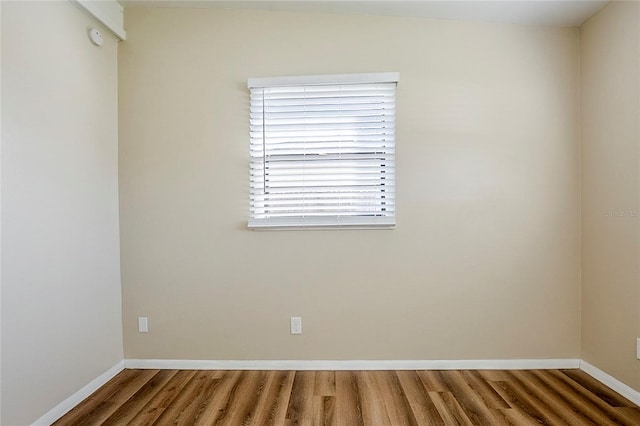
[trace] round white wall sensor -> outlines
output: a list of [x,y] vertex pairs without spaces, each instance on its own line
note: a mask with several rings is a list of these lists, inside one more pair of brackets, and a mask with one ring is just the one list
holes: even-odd
[[97,29],[93,28],[89,30],[89,37],[92,43],[97,46],[102,46],[104,41],[103,38],[102,33]]

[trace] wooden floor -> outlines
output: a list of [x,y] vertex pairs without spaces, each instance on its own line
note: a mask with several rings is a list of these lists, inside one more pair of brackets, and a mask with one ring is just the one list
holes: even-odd
[[604,386],[580,370],[448,371],[200,371],[188,370],[125,370],[59,420],[55,425],[345,425],[537,425],[541,424],[558,425],[640,425],[640,408]]

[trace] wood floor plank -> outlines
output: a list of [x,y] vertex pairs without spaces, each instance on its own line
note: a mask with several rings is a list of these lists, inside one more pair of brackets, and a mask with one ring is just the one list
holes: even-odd
[[636,407],[620,407],[616,409],[629,425],[640,425],[640,408]]
[[290,421],[293,425],[309,424],[312,418],[312,408],[310,402],[313,398],[313,392],[315,385],[315,372],[311,371],[297,371],[295,376],[286,415],[286,419]]
[[506,409],[510,408],[509,404],[500,396],[480,374],[478,371],[472,370],[464,370],[462,373],[467,383],[479,396],[487,407],[491,409]]
[[493,426],[503,424],[502,418],[495,416],[493,412],[487,407],[466,381],[464,375],[459,371],[447,371],[442,373],[442,377],[447,386],[455,396],[455,399],[462,408],[472,424],[479,426]]
[[364,422],[362,414],[360,395],[357,379],[355,373],[351,371],[335,371],[336,385],[336,423],[341,426],[363,426]]
[[112,426],[117,425],[130,424],[137,413],[141,411],[161,390],[178,372],[177,370],[162,370],[150,379],[139,391],[123,404],[119,406],[117,410],[102,423],[103,426]]
[[74,411],[91,401],[103,402],[109,399],[123,388],[129,385],[134,380],[140,376],[145,370],[133,369],[125,369],[93,393],[84,401],[79,405],[75,407],[72,411]]
[[128,383],[128,385],[111,394],[106,400],[116,404],[121,404],[125,402],[141,389],[144,385],[154,377],[160,370],[154,369],[156,370],[139,370],[139,375]]
[[491,384],[494,389],[500,394],[502,398],[506,400],[513,409],[518,412],[521,416],[525,416],[528,420],[538,424],[549,424],[543,415],[534,406],[529,403],[528,399],[523,399],[509,381],[492,381]]
[[422,381],[415,371],[398,371],[397,374],[401,385],[408,400],[418,424],[423,425],[436,425],[440,426],[444,425],[444,421],[440,415],[436,407],[424,386]]
[[100,424],[110,416],[125,402],[157,374],[160,370],[125,370],[124,374],[120,374],[106,384],[57,422],[54,424],[57,426],[70,425],[79,426]]
[[227,409],[227,419],[225,424],[242,425],[250,425],[257,416],[257,409],[261,395],[265,392],[268,376],[266,372],[262,371],[247,371],[242,373],[243,380],[239,381],[236,392],[238,397],[230,399]]
[[253,423],[255,425],[263,425],[267,426],[283,424],[285,419],[295,375],[295,371],[275,371],[270,373],[271,379],[268,384],[268,389],[264,395],[264,400],[257,406],[262,407],[259,411]]
[[104,418],[117,409],[117,404],[106,401],[102,401],[91,408],[91,411],[87,412],[82,411],[85,414],[78,416],[69,416],[65,415],[62,420],[60,420],[54,423],[55,426],[64,425],[85,425],[100,424],[98,419]]
[[151,399],[143,408],[132,417],[129,424],[135,426],[145,426],[152,425],[163,412],[180,393],[186,385],[195,375],[198,372],[194,370],[181,370],[176,373]]
[[588,411],[579,408],[580,404],[576,404],[576,401],[566,397],[563,393],[556,391],[556,389],[543,380],[533,374],[532,372],[523,370],[524,371],[513,371],[512,374],[519,380],[519,384],[525,387],[529,393],[533,395],[539,400],[559,414],[560,417],[567,423],[571,425],[593,425],[606,423],[607,420],[605,416],[600,417],[594,416]]
[[335,396],[322,396],[322,420],[321,424],[327,426],[336,424],[336,405]]
[[509,371],[510,382],[513,386],[513,390],[520,400],[525,400],[527,404],[535,409],[542,417],[546,423],[562,425],[567,423],[562,417],[560,412],[554,410],[554,407],[550,407],[537,393],[535,387],[529,386],[529,383],[520,379],[521,375],[520,371],[514,370],[516,371]]
[[117,391],[120,387],[124,386],[140,374],[140,370],[129,370],[125,369],[79,404],[71,410],[63,417],[54,423],[55,426],[62,426],[71,425],[75,422],[84,417],[94,410],[98,408],[100,404],[103,404],[112,393]]
[[512,408],[510,409],[499,409],[499,410],[509,424],[513,426],[538,426],[542,423],[540,423],[530,416],[518,409]]
[[314,395],[310,402],[311,404],[311,413],[308,424],[313,425],[335,425],[335,397],[329,396],[318,396]]
[[209,425],[223,425],[228,424],[228,409],[229,405],[236,397],[238,388],[241,384],[244,376],[242,371],[231,370],[225,372],[220,381],[216,392],[211,399],[202,414],[192,426]]
[[384,426],[443,425],[504,426],[555,425],[640,425],[640,407],[581,372],[575,370],[433,371],[298,371],[124,370],[55,423],[59,425],[130,425],[134,426],[165,425],[206,426],[225,425],[284,426],[305,425]]
[[598,396],[598,398],[606,402],[613,407],[634,407],[635,405],[630,401],[619,394],[613,391],[583,371],[575,369],[577,370],[562,370],[562,373],[581,385],[584,388]]
[[[540,382],[546,389],[545,394],[550,395],[553,400],[548,403],[552,404],[555,400],[559,405],[560,413],[564,413],[568,416],[570,411],[576,413],[582,418],[583,425],[589,422],[593,424],[605,424],[619,421],[616,417],[607,413],[594,404],[587,398],[573,390],[570,385],[543,371],[532,371],[528,373]],[[569,407],[565,409],[565,402]],[[576,418],[573,423],[579,422]]]
[[380,425],[390,426],[391,422],[384,403],[384,395],[381,394],[374,379],[375,372],[367,371],[360,371],[355,373],[358,386],[359,397],[361,405],[363,421],[365,425],[371,425],[375,424]]
[[583,405],[585,410],[590,409],[598,412],[607,417],[608,421],[615,424],[625,424],[629,421],[623,415],[606,401],[600,398],[590,390],[586,388],[562,372],[555,370],[542,373],[536,372],[536,374],[544,380],[547,380],[557,388],[566,393],[574,398],[578,398]]
[[336,389],[335,384],[335,371],[318,371],[316,373],[314,391],[314,395],[319,396],[335,396]]
[[473,426],[473,424],[455,398],[452,393],[447,391],[448,392],[429,392],[430,395],[440,414],[447,425],[454,425]]
[[207,406],[210,399],[213,395],[215,390],[222,379],[215,378],[215,372],[209,371],[198,371],[190,381],[185,386],[179,395],[173,401],[169,407],[158,418],[156,424],[195,424],[200,417]]
[[445,382],[442,377],[441,371],[418,371],[418,374],[422,381],[425,388],[428,392],[447,392],[450,390]]
[[508,375],[508,371],[504,370],[477,370],[478,374],[485,380],[489,382],[496,381],[508,381],[509,379]]
[[395,426],[417,426],[417,422],[410,404],[406,396],[395,371],[380,371],[372,375],[380,392],[383,396],[385,405],[391,424]]

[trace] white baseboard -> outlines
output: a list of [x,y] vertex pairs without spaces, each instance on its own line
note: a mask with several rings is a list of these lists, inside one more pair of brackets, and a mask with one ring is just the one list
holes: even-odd
[[580,364],[580,359],[514,359],[492,360],[177,360],[155,359],[125,359],[125,368],[136,369],[189,369],[212,370],[430,370],[485,369],[491,370],[508,369],[551,369],[578,368]]
[[46,426],[50,425],[60,418],[115,376],[125,368],[125,361],[121,361],[90,382],[72,395],[50,410],[32,424],[32,426]]
[[611,389],[638,405],[640,405],[640,392],[630,387],[617,379],[585,361],[581,359],[580,364],[580,369],[585,372]]

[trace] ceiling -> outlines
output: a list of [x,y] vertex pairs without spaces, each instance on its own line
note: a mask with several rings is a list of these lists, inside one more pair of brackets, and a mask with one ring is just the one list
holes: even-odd
[[531,25],[556,26],[579,26],[608,3],[608,0],[508,0],[503,1],[485,0],[462,1],[388,0],[376,1],[362,0],[322,1],[312,0],[282,1],[260,0],[254,1],[232,0],[119,0],[124,7],[192,7],[201,8],[218,7],[223,8],[276,10],[378,15],[422,17],[436,19],[495,22]]

